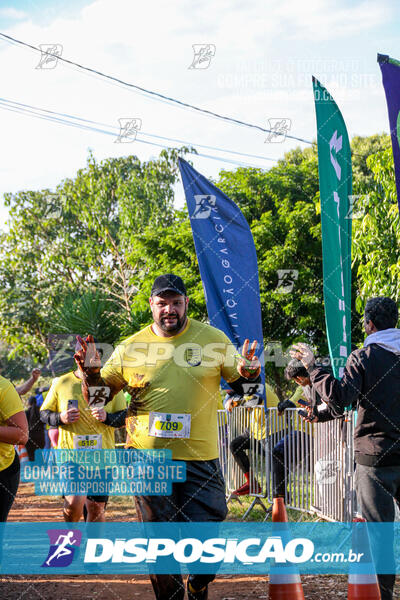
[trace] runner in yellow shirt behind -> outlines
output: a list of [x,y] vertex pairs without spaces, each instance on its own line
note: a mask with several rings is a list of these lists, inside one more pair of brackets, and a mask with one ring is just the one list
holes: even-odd
[[[83,450],[90,449],[115,449],[114,428],[124,426],[126,413],[126,402],[122,391],[115,395],[111,401],[105,404],[105,398],[102,394],[102,387],[94,391],[95,396],[91,397],[90,406],[83,398],[81,386],[81,372],[78,368],[75,372],[70,372],[54,379],[51,387],[41,408],[41,420],[50,425],[59,427],[59,435],[57,449]],[[84,496],[78,495],[69,495],[64,497],[64,519],[68,522],[78,522],[82,516],[85,503],[87,510],[87,521],[105,521],[104,511],[109,496],[93,495]]]
[[10,509],[12,505],[18,489],[20,469],[19,460],[18,456],[14,448],[14,445],[27,443],[28,437],[28,424],[21,400],[17,392],[11,382],[0,376],[0,522],[6,521]]

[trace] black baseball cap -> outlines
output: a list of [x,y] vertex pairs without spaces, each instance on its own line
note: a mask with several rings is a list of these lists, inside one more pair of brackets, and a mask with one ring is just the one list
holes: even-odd
[[164,292],[169,291],[177,293],[186,296],[187,294],[185,286],[183,280],[179,276],[172,274],[164,274],[166,275],[161,275],[156,278],[153,284],[151,292],[151,296],[157,295],[157,296]]

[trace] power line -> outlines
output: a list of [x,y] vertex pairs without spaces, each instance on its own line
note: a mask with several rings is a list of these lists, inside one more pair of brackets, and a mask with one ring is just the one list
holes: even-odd
[[[61,114],[54,111],[44,111],[44,109],[38,109],[36,110],[53,113],[50,115],[36,112],[33,106],[33,110],[26,108],[20,103],[14,103],[0,98],[0,108],[13,112],[45,120],[59,124],[103,134],[116,137],[115,131],[111,131],[73,121],[56,116],[56,115]],[[245,166],[255,168],[263,168],[258,165],[250,164],[245,162],[198,152],[199,153],[193,155],[224,162],[235,165]],[[140,139],[137,138],[132,141],[165,149],[172,148],[169,146]],[[71,117],[78,121],[80,117]],[[140,131],[136,132],[140,135]],[[152,134],[144,134],[149,136]]]
[[[147,89],[135,84],[129,83],[114,76],[109,75],[97,70],[80,64],[57,55],[57,59],[63,62],[106,79],[110,80],[157,98],[162,101],[171,102],[183,108],[193,110],[206,115],[228,122],[238,125],[258,130],[264,133],[277,133],[276,131],[230,117],[205,109],[200,108],[196,106],[151,90]],[[43,51],[37,47],[0,32],[0,34],[6,41],[10,41],[29,48],[42,54],[46,54],[54,58],[53,54]],[[312,145],[311,141],[288,134],[285,137],[304,143]]]
[[[87,119],[66,113],[62,113],[55,111],[15,101],[0,97],[0,102],[14,107],[15,108],[21,107],[21,109],[32,109],[32,111],[39,111],[51,115],[55,115],[58,117],[62,117],[93,125],[98,125],[118,131],[118,127],[104,123]],[[140,130],[140,134],[148,137],[192,146],[220,152],[253,158],[275,162],[278,160],[274,158],[240,152],[228,149],[211,146],[174,138],[152,134]]]

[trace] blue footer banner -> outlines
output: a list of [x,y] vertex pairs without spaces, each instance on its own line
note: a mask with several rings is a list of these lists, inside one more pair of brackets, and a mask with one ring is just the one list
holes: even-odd
[[72,523],[52,522],[30,523],[11,522],[0,524],[1,556],[1,574],[104,574],[193,573],[246,574],[264,575],[270,573],[339,574],[353,573],[368,574],[375,572],[386,573],[399,573],[400,523],[293,523],[139,523],[135,522],[87,523]]

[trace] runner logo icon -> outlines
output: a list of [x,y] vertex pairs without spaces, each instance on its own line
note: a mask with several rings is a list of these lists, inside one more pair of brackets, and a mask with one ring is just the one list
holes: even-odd
[[205,219],[210,217],[212,209],[215,209],[216,203],[216,195],[205,195],[199,194],[194,196],[196,204],[195,209],[191,217],[193,219]]
[[54,529],[46,531],[49,537],[50,545],[49,551],[46,559],[42,566],[43,567],[66,567],[71,564],[75,553],[75,549],[80,546],[82,536],[82,532],[78,530],[58,529]]

